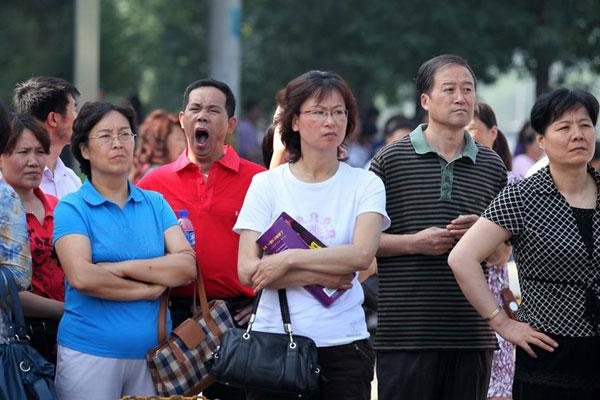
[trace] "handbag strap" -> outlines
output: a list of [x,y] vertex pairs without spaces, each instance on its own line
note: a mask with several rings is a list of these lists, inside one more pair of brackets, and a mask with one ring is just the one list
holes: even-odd
[[[7,306],[7,313],[12,315],[11,322],[9,326],[9,336],[15,336],[18,341],[28,341],[27,328],[18,292],[18,289],[13,275],[11,271],[2,267],[0,270],[3,280],[0,284],[4,288],[5,284],[8,288],[8,291],[11,299],[11,303],[8,303],[6,296],[6,292],[2,290],[2,300]],[[10,308],[10,313],[8,312]]]
[[[278,294],[280,309],[284,330],[289,336],[290,340],[290,345],[293,349],[296,346],[293,340],[292,333],[292,327],[287,298],[286,288],[278,289]],[[244,335],[249,336],[252,326],[255,320],[258,307],[262,295],[263,289],[256,294],[248,326]]]
[[15,333],[14,326],[12,322],[12,318],[10,304],[8,300],[7,293],[8,287],[7,289],[8,284],[6,279],[3,273],[3,269],[0,269],[1,276],[0,281],[0,307],[2,314],[0,317],[0,320],[5,314],[7,325],[7,339],[13,337]]
[[[196,303],[196,294],[200,300],[200,308],[204,320],[211,331],[216,336],[220,335],[220,331],[213,319],[210,313],[210,308],[208,302],[205,288],[200,268],[197,266],[198,273],[195,286],[195,290],[193,298],[192,312],[195,315],[198,311]],[[170,290],[166,290],[161,296],[159,309],[158,330],[158,339],[159,343],[166,339],[167,323],[166,313]]]

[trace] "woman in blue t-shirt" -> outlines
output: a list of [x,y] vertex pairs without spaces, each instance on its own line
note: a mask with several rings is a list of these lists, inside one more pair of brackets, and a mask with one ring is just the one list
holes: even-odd
[[67,279],[64,315],[59,326],[56,388],[60,399],[114,399],[126,395],[154,395],[155,391],[145,359],[146,352],[157,344],[159,297],[167,287],[180,286],[195,278],[195,256],[178,225],[174,213],[160,194],[135,188],[128,179],[134,153],[135,117],[133,110],[103,102],[85,103],[74,123],[71,149],[88,179],[79,190],[64,197],[55,208],[54,244]]

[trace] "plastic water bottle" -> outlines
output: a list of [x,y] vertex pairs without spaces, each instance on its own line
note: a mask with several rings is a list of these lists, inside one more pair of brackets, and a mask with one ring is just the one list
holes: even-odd
[[193,249],[195,245],[195,233],[193,225],[189,217],[189,210],[178,210],[178,215],[179,217],[178,222],[186,238],[192,247]]

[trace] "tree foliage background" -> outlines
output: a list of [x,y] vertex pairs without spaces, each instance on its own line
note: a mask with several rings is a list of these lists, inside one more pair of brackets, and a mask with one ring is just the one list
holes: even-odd
[[[242,52],[242,92],[245,99],[258,99],[266,106],[272,106],[276,92],[290,79],[310,69],[329,69],[337,71],[350,82],[362,106],[370,104],[375,95],[382,95],[391,102],[413,98],[412,81],[418,67],[426,58],[443,53],[457,53],[468,59],[480,80],[491,82],[502,72],[515,67],[535,77],[538,94],[562,82],[568,71],[584,66],[600,73],[600,2],[596,0],[509,0],[501,2],[458,0],[453,2],[393,0],[362,1],[352,0],[333,2],[318,0],[247,0],[243,2],[241,28]],[[101,5],[101,88],[111,100],[139,93],[147,110],[157,107],[178,111],[186,83],[207,75],[207,3],[194,0],[102,0]],[[0,6],[0,96],[8,103],[15,83],[36,75],[57,75],[73,80],[73,0],[3,0]]]

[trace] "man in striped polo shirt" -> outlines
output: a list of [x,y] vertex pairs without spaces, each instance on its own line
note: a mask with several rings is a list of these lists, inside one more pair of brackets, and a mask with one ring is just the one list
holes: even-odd
[[453,55],[441,55],[425,62],[417,72],[416,85],[422,106],[428,113],[428,124],[421,124],[407,137],[382,149],[373,160],[371,168],[383,181],[386,187],[387,211],[393,224],[382,236],[378,253],[379,281],[378,326],[375,341],[377,352],[377,368],[379,400],[486,399],[492,354],[497,345],[495,336],[486,323],[468,303],[456,282],[447,262],[449,251],[506,183],[506,172],[502,161],[493,151],[475,143],[464,129],[472,117],[476,100],[476,77],[464,59]]

